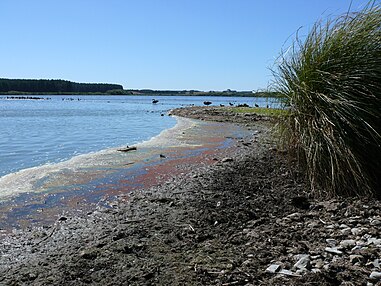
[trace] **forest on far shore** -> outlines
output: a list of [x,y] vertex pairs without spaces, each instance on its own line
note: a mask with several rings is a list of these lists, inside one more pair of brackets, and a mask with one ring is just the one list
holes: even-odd
[[58,80],[52,79],[48,80],[44,79],[8,79],[0,78],[0,93],[22,94],[23,93],[106,93],[112,90],[123,90],[123,86],[118,84],[92,83],[78,83],[65,80]]

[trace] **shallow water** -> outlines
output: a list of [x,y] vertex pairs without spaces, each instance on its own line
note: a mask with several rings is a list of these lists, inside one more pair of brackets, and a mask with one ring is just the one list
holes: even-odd
[[52,223],[61,216],[83,215],[100,207],[111,207],[118,197],[126,198],[131,191],[150,188],[150,186],[159,185],[174,176],[182,173],[186,165],[193,164],[199,167],[217,163],[216,158],[222,159],[238,138],[250,137],[253,133],[249,129],[226,123],[208,122],[176,117],[178,123],[172,128],[166,130],[150,140],[136,145],[137,150],[126,152],[118,152],[116,147],[98,152],[74,157],[69,160],[63,162],[31,168],[7,175],[0,179],[0,189],[2,193],[0,200],[0,232],[6,233],[14,228],[24,228],[32,225],[40,225]]
[[79,165],[86,161],[86,166],[103,164],[98,155],[107,153],[108,149],[134,144],[145,141],[157,135],[163,130],[173,127],[177,121],[173,118],[168,116],[163,116],[169,109],[190,105],[202,105],[205,100],[212,101],[214,105],[233,103],[237,104],[241,103],[256,104],[264,107],[272,101],[265,98],[199,97],[187,97],[167,96],[157,97],[158,103],[152,105],[152,98],[145,96],[76,96],[44,96],[45,100],[10,100],[0,96],[0,198],[15,193],[26,192],[38,188],[38,184],[31,186],[33,182],[41,181],[45,177],[44,183],[40,183],[41,188],[47,186],[47,173],[53,170],[62,172],[61,168],[66,168],[71,164]]

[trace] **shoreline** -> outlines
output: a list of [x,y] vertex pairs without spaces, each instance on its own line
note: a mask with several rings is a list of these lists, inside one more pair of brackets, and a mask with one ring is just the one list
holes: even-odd
[[[236,131],[242,136],[247,132],[242,129],[238,131],[232,126],[225,129],[221,124],[203,122],[192,119],[176,117],[176,123],[174,127],[164,130],[157,135],[147,140],[134,145],[138,149],[131,152],[119,152],[120,147],[112,148],[98,152],[77,156],[65,162],[27,169],[3,178],[1,185],[3,189],[20,188],[20,192],[9,197],[4,197],[0,203],[0,229],[3,233],[0,237],[9,233],[13,228],[21,229],[52,224],[62,216],[82,215],[101,205],[108,207],[121,196],[127,196],[132,191],[151,187],[178,173],[177,165],[184,161],[192,161],[198,164],[214,164],[215,160],[203,159],[208,152],[210,156],[218,149],[226,149],[232,140],[224,138],[233,136]],[[21,182],[15,184],[15,180]]]
[[233,145],[222,153],[203,154],[215,164],[194,165],[189,156],[178,165],[178,173],[149,188],[135,191],[126,200],[122,197],[109,208],[101,207],[83,217],[76,216],[59,219],[51,227],[27,230],[6,238],[0,250],[0,284],[5,285],[232,285],[339,285],[343,283],[361,285],[367,282],[377,285],[376,273],[380,272],[379,260],[381,256],[381,207],[379,201],[373,199],[341,198],[324,200],[310,196],[308,186],[294,164],[288,162],[286,153],[278,152],[268,130],[271,125],[268,119],[250,115],[231,116],[225,109],[213,108],[200,108],[171,111],[206,120],[222,120],[238,122],[251,130],[252,136],[245,138],[231,138]]

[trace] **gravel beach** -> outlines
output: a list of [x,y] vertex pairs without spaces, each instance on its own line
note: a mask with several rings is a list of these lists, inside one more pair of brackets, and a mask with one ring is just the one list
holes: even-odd
[[[303,175],[283,151],[278,150],[270,131],[273,123],[269,118],[253,114],[234,114],[228,108],[206,107],[194,107],[174,110],[170,114],[190,118],[239,124],[251,131],[251,135],[244,138],[232,138],[235,144],[218,154],[204,155],[195,160],[186,160],[179,165],[180,171],[148,189],[136,191],[126,197],[121,196],[110,208],[99,207],[89,212],[84,216],[62,217],[48,227],[32,228],[10,235],[0,243],[0,285],[368,285],[381,285],[381,206],[378,200],[370,198],[339,198],[327,200],[311,196]],[[202,164],[203,160],[212,160],[214,164]]]

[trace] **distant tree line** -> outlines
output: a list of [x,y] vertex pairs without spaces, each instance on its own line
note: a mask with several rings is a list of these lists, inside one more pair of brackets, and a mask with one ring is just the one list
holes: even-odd
[[171,96],[175,95],[180,96],[223,96],[246,97],[279,97],[281,93],[269,91],[259,91],[255,92],[251,91],[234,91],[230,90],[222,91],[209,91],[187,90],[159,90],[141,89],[139,90],[125,90],[125,94],[129,93],[134,95],[163,96]]
[[57,93],[105,93],[111,90],[123,90],[123,86],[118,84],[90,83],[78,83],[65,80],[56,80],[34,79],[6,79],[2,78],[0,81],[0,92],[6,93],[11,92],[42,93],[50,93],[48,92]]

